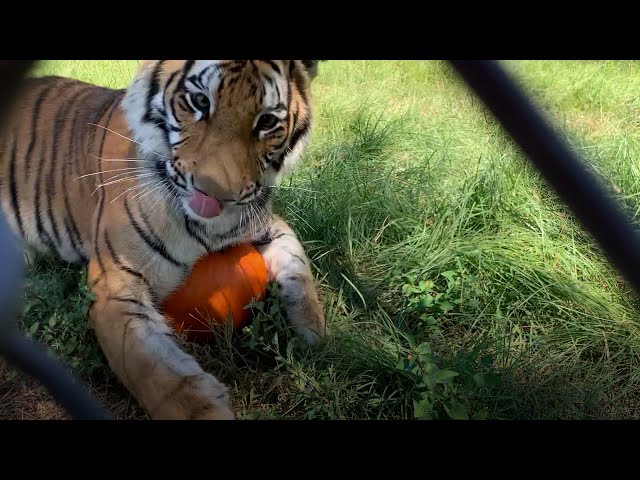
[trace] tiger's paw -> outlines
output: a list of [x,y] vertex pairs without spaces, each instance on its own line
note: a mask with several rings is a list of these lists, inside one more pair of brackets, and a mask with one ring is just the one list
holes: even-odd
[[204,374],[184,377],[178,386],[168,399],[156,408],[152,416],[154,420],[168,419],[199,420],[234,420],[235,416],[232,409],[227,387],[210,374]]

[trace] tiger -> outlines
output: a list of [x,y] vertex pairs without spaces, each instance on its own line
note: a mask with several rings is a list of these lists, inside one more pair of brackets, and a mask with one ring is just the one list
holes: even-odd
[[228,386],[187,353],[161,307],[162,300],[180,285],[200,257],[246,241],[254,244],[264,259],[270,282],[275,283],[288,323],[308,345],[325,340],[329,333],[310,261],[293,228],[270,208],[278,181],[296,166],[310,141],[315,120],[311,84],[317,73],[317,61],[289,60],[143,60],[126,88],[114,89],[60,76],[28,77],[12,103],[0,136],[0,206],[23,251],[41,252],[86,267],[88,287],[94,299],[86,315],[108,366],[152,420],[236,420]]

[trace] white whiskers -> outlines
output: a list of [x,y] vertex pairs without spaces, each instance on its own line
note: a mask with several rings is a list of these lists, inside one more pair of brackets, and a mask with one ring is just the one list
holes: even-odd
[[104,182],[97,186],[95,190],[93,191],[91,195],[95,194],[100,188],[125,181],[129,181],[144,178],[155,175],[152,171],[147,173],[143,173],[133,176],[126,177],[115,180],[110,180],[116,177],[121,175],[125,175],[127,174],[122,174],[114,176],[115,177],[110,177],[109,181]]
[[[144,147],[141,143],[134,140],[121,134],[101,125],[93,123],[88,123],[88,125],[90,125],[102,128],[120,137],[128,140],[143,147]],[[166,159],[170,160],[170,158],[154,150],[149,150],[156,154]]]
[[130,191],[138,188],[142,188],[151,184],[157,181],[157,179],[153,179],[145,183],[135,185],[125,190],[113,199],[110,203],[112,203]]
[[129,171],[142,170],[147,168],[145,167],[125,167],[127,168],[122,168],[96,172],[83,175],[80,176],[75,179],[76,181],[83,178],[91,176],[100,175],[105,173],[109,173],[121,171]]

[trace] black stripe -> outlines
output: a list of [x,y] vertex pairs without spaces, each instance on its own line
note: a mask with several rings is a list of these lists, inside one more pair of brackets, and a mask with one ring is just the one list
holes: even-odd
[[202,84],[198,79],[198,78],[199,77],[194,74],[187,78],[187,79],[192,85],[201,90],[206,90],[204,86]]
[[280,67],[274,62],[270,60],[261,60],[264,62],[268,64],[277,74],[281,75],[282,73]]
[[271,236],[271,232],[268,230],[260,237],[252,241],[252,245],[257,246],[265,245],[271,243],[273,239]]
[[86,263],[88,260],[80,249],[78,245],[78,237],[75,235],[78,235],[77,230],[74,233],[74,227],[69,225],[69,217],[65,217],[64,222],[65,232],[69,239],[72,247],[75,251],[79,258],[82,263]]
[[40,113],[41,106],[50,90],[51,91],[55,85],[53,84],[49,84],[42,90],[38,96],[33,110],[31,131],[29,135],[31,139],[27,149],[27,152],[25,158],[25,182],[28,182],[31,166],[31,160],[32,152],[37,140],[37,124]]
[[109,296],[108,298],[107,296],[107,300],[115,301],[125,303],[130,303],[139,306],[143,308],[148,308],[143,303],[137,300],[132,298],[114,297]]
[[285,136],[285,137],[282,142],[281,142],[273,147],[273,150],[277,151],[278,150],[279,150],[287,143],[288,139],[289,138]]
[[[297,110],[294,114],[293,122],[290,123],[291,116],[292,96],[292,89],[290,84],[287,84],[287,96],[286,113],[287,111],[286,118],[286,123],[288,128],[291,128],[292,132],[295,129],[297,117]],[[277,147],[278,149],[282,148],[285,144],[282,144]],[[285,141],[286,143],[286,138]]]
[[187,182],[185,176],[179,170],[175,168],[175,166],[174,165],[174,169],[177,176],[185,182],[185,185]]
[[39,238],[45,245],[45,246],[51,250],[57,251],[54,246],[53,241],[49,233],[45,230],[42,217],[41,198],[42,189],[40,188],[42,183],[43,173],[43,165],[45,157],[46,146],[45,139],[43,139],[43,146],[40,155],[40,161],[35,182],[35,209],[36,225]]
[[293,113],[293,120],[291,128],[292,128],[292,133],[296,130],[297,126],[298,117],[299,111],[297,110],[296,109]]
[[143,320],[151,322],[152,321],[151,317],[150,317],[146,314],[138,312],[125,311],[121,314],[128,316],[134,317]]
[[[99,230],[104,208],[104,201],[105,197],[102,188],[99,192],[98,210],[96,220],[94,235],[94,250],[100,267],[102,272],[105,272],[105,268],[100,253],[98,238]],[[100,116],[92,123],[97,123],[104,114],[104,112],[110,111],[106,119],[106,123],[105,127],[108,126],[119,100],[123,94],[122,92],[118,92],[115,98],[107,100],[104,106],[104,110],[100,112]],[[107,132],[108,131],[103,129],[103,134],[98,154],[98,171],[102,171],[101,159]],[[101,173],[100,172],[99,179],[100,184],[103,182]]]
[[206,228],[199,223],[191,219],[190,225],[192,229],[199,231],[205,238],[211,237],[211,240],[219,242],[232,238],[237,235],[241,228],[246,227],[249,223],[249,216],[244,216],[241,221],[236,225],[232,227],[227,231],[222,233],[207,233]]
[[[42,216],[41,195],[41,186],[44,168],[45,152],[45,139],[43,139],[43,147],[39,157],[40,161],[36,177],[35,186],[36,193],[35,198],[35,211],[37,231],[41,241],[51,250],[56,250],[50,235],[44,228]],[[32,143],[28,146],[32,149],[37,136],[37,127],[40,107],[45,97],[45,93],[52,89],[54,85],[51,85],[45,92],[41,93],[36,103],[33,120]],[[29,151],[27,158],[27,165],[30,163],[31,151]]]
[[293,78],[296,87],[304,103],[307,108],[309,107],[309,103],[306,92],[304,88],[303,76],[299,75],[294,75]]
[[218,64],[214,65],[210,65],[203,69],[198,75],[197,79],[199,83],[204,86],[202,88],[206,90],[206,88],[202,82],[203,80],[204,75],[208,72],[213,69],[219,70],[222,67]]
[[152,102],[154,97],[158,94],[159,90],[159,77],[162,66],[165,60],[159,60],[155,66],[152,72],[151,79],[148,89],[147,96],[146,109],[145,113],[143,117],[143,121],[150,123],[154,122],[152,115]]
[[181,144],[187,140],[187,138],[184,138],[170,145],[173,147],[175,147]]
[[156,174],[163,179],[166,179],[167,177],[166,167],[164,162],[162,161],[155,161],[154,165],[154,169]]
[[[77,100],[78,92],[71,93],[71,98],[66,98],[59,100],[61,104],[58,109],[54,122],[51,151],[49,173],[46,181],[47,213],[57,247],[61,248],[61,241],[56,220],[54,215],[52,201],[56,192],[55,175],[55,168],[57,163],[58,149],[58,145],[60,137],[60,131],[64,124],[66,119],[66,115],[73,103]],[[66,163],[67,159],[63,159],[63,171]]]
[[210,248],[206,241],[199,232],[194,229],[193,221],[186,214],[184,215],[186,230],[190,236],[204,247],[206,251],[210,251]]
[[177,102],[180,107],[184,110],[190,110],[190,108],[188,104],[185,99],[185,96],[181,96],[183,97],[178,98]]
[[262,104],[264,100],[264,98],[266,94],[266,90],[264,84],[261,84],[260,87],[259,103]]
[[274,85],[274,86],[276,90],[278,100],[278,104],[276,108],[277,109],[283,108],[284,107],[282,103],[282,95],[279,87],[276,82]]
[[182,188],[186,190],[187,190],[187,186],[186,184],[184,185],[175,178],[170,179],[177,185]]
[[166,96],[166,92],[169,87],[172,83],[176,77],[180,72],[181,71],[177,70],[173,72],[172,72],[170,76],[164,89],[163,96],[163,100]]
[[295,131],[291,137],[289,147],[290,150],[293,150],[295,146],[300,140],[302,136],[308,132],[310,128],[310,121],[306,118]]
[[[74,144],[81,144],[80,134],[74,130],[78,120],[81,115],[75,108],[84,98],[86,93],[90,93],[94,90],[91,86],[77,94],[73,106],[73,111],[75,115],[73,118],[71,135],[66,156],[63,161],[61,181],[64,182],[67,180],[67,174],[69,163],[74,162],[79,165],[81,157],[74,157]],[[82,243],[82,237],[80,233],[71,208],[68,196],[70,190],[62,185],[63,198],[66,211],[65,222],[70,241],[74,249],[78,254],[81,260],[86,263],[87,259],[81,248]]]
[[[175,107],[176,100],[176,96],[173,96],[170,101],[170,105],[169,105],[173,119],[179,122]],[[169,127],[172,131],[176,131],[173,129],[176,128],[172,125],[169,125]]]
[[112,244],[109,237],[107,229],[104,232],[104,239],[107,246],[108,251],[114,264],[121,270],[134,276],[143,281],[148,288],[150,293],[152,292],[150,283],[142,274],[136,271],[125,265],[121,262],[119,258],[116,254]]
[[272,237],[271,236],[271,240],[275,240],[280,238],[284,236],[291,236],[295,238],[295,235],[293,235],[289,233],[280,233],[276,235]]
[[126,212],[132,225],[139,236],[147,245],[150,248],[161,256],[167,261],[180,268],[186,268],[185,264],[175,259],[168,251],[164,243],[155,232],[149,223],[144,214],[141,213],[142,218],[149,232],[145,232],[141,225],[137,221],[132,213],[128,203],[128,199],[125,198],[124,203]]
[[280,132],[285,130],[285,127],[282,125],[279,126],[269,132],[269,135],[272,136],[276,133]]
[[303,258],[296,254],[288,250],[284,250],[292,256],[300,261],[303,265],[307,266],[307,262]]
[[269,76],[267,75],[261,75],[261,76],[270,86],[274,86],[275,84],[274,80]]
[[23,223],[20,212],[20,207],[18,199],[18,188],[16,180],[16,165],[17,143],[17,134],[14,130],[13,135],[13,145],[11,150],[10,169],[10,188],[11,200],[14,213],[20,234],[21,237],[24,238],[24,230]]
[[186,77],[193,66],[195,62],[195,60],[187,60],[184,65],[182,71],[183,72],[182,76],[180,80],[180,87],[181,89],[185,89],[185,81]]
[[[167,124],[170,122],[164,109],[159,112],[160,116],[152,115],[151,104],[149,101],[147,113],[145,118],[156,124],[156,126],[162,129],[164,133],[166,144],[168,145],[170,144],[169,137],[169,127]],[[166,98],[166,94],[176,76],[178,75],[179,71],[173,71],[170,76],[164,87],[162,94],[162,101],[163,106]],[[172,96],[171,102],[173,102],[173,98]],[[174,116],[175,118],[175,112],[173,112]]]

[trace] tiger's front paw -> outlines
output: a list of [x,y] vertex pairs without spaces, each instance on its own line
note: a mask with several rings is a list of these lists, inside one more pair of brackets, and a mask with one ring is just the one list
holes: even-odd
[[325,326],[322,330],[303,327],[296,327],[296,332],[303,340],[307,344],[312,346],[317,344],[323,341],[328,337],[330,333]]
[[199,375],[184,377],[169,398],[157,408],[152,416],[153,419],[175,419],[198,420],[231,420],[235,419],[232,409],[227,387],[211,375],[204,373]]
[[304,308],[297,309],[290,318],[292,325],[294,325],[296,333],[309,345],[315,345],[325,340],[330,336],[330,332],[326,324],[325,316],[322,307],[316,299],[315,301],[307,302]]

